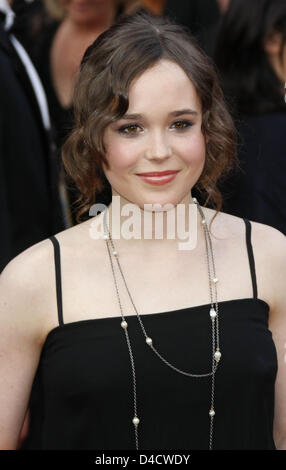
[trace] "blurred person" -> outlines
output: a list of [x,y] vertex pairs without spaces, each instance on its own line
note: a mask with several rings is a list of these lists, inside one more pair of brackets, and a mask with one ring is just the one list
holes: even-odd
[[45,4],[51,14],[56,14],[57,19],[50,24],[38,39],[38,43],[34,52],[34,59],[47,93],[51,111],[52,120],[54,124],[57,144],[60,147],[72,125],[72,102],[73,90],[81,59],[86,49],[100,33],[110,26],[115,19],[117,2],[113,0],[46,0]]
[[15,256],[33,244],[66,227],[63,211],[60,200],[58,184],[59,180],[59,169],[54,150],[54,146],[50,133],[50,121],[46,99],[42,85],[34,67],[28,55],[15,36],[9,33],[14,21],[14,14],[7,0],[0,0],[0,101],[1,105],[0,112],[0,224],[1,228],[0,259],[0,271]]
[[[131,3],[114,0],[46,0],[45,4],[48,12],[55,18],[41,33],[35,46],[33,58],[47,94],[53,127],[54,137],[59,151],[66,137],[73,126],[73,112],[72,99],[74,86],[82,57],[87,47],[95,40],[97,36],[110,26],[119,14],[123,12],[124,6]],[[76,224],[74,208],[78,194],[76,189],[70,180],[66,177],[70,210],[70,224]],[[101,199],[105,201],[111,196],[103,194]]]
[[221,75],[224,89],[236,117],[239,140],[239,152],[240,170],[236,172],[224,182],[221,188],[225,197],[224,210],[238,216],[248,217],[253,220],[273,226],[286,234],[286,154],[285,150],[286,140],[286,106],[284,96],[284,84],[286,80],[286,2],[282,0],[232,0],[222,20],[217,39],[215,59]]

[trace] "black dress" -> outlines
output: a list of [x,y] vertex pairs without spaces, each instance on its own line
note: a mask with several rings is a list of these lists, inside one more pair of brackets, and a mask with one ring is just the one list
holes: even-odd
[[236,216],[245,218],[272,226],[286,235],[286,156],[285,147],[286,111],[258,114],[242,114],[238,128],[239,138],[238,157],[241,170],[232,175],[221,185],[224,201],[223,210]]
[[[133,424],[133,395],[131,365],[124,332],[120,326],[121,318],[117,317],[85,320],[64,324],[62,308],[60,264],[60,248],[56,237],[51,237],[55,250],[55,256],[59,325],[48,334],[42,352],[32,395],[30,434],[23,448],[30,449],[53,449],[126,450],[135,449],[135,442]],[[220,334],[222,357],[216,375],[214,433],[213,449],[275,449],[273,438],[274,388],[277,369],[276,349],[268,325],[269,306],[257,297],[255,269],[251,241],[251,224],[245,220],[247,245],[253,288],[253,297],[219,302]],[[136,373],[139,425],[139,449],[209,449],[209,435],[210,377],[195,379],[177,373],[161,362],[146,344],[136,316],[128,316],[128,329],[134,357]],[[141,315],[146,330],[157,340],[160,353],[179,368],[200,373],[209,372],[211,360],[210,304],[161,313]]]

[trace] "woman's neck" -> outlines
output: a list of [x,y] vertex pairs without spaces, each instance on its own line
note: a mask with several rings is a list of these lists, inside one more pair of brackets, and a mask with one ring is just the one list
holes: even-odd
[[175,206],[171,205],[160,207],[154,205],[148,204],[142,208],[135,204],[131,203],[117,194],[113,194],[112,201],[106,212],[106,227],[109,229],[112,239],[125,243],[143,246],[158,246],[158,241],[161,246],[176,247],[182,250],[187,249],[193,249],[193,245],[197,243],[199,217],[197,207],[192,201],[191,194],[186,196],[180,203]]

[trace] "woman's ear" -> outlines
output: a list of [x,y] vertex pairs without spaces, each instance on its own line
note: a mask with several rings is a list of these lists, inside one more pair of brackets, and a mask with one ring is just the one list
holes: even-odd
[[277,57],[280,55],[282,44],[282,34],[277,32],[273,32],[269,34],[268,34],[266,38],[264,39],[263,46],[265,51],[269,56],[273,57]]

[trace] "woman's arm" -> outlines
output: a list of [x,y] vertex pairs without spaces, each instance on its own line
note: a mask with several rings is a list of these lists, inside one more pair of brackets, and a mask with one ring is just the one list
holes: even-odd
[[33,247],[17,257],[8,264],[0,276],[0,414],[0,450],[16,449],[28,405],[32,384],[40,356],[43,338],[43,323],[41,319],[41,271],[42,247],[35,248]]

